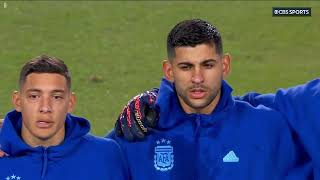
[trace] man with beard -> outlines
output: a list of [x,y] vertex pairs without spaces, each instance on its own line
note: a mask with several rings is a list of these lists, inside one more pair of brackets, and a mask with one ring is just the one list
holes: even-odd
[[[138,96],[128,105],[120,115],[115,130],[107,136],[116,140],[123,149],[130,167],[131,178],[140,180],[149,179],[198,179],[202,180],[209,179],[292,179],[305,179],[312,175],[312,170],[308,157],[298,142],[294,141],[294,138],[285,119],[277,112],[264,106],[254,107],[245,102],[234,99],[231,95],[232,89],[224,79],[230,71],[231,58],[229,54],[223,54],[222,41],[220,33],[214,26],[203,20],[197,19],[181,21],[169,32],[167,40],[167,47],[168,59],[163,62],[163,69],[164,75],[158,92],[152,92],[150,96],[146,96],[148,101],[154,102],[160,114],[158,123],[152,123],[154,128],[147,128],[151,121],[140,121],[147,109],[130,112],[130,108],[139,109],[142,97]],[[135,134],[144,141],[129,142],[117,136],[122,134],[132,140]],[[156,114],[151,112],[151,116]],[[133,121],[134,117],[138,121]],[[147,132],[148,136],[143,135]]]

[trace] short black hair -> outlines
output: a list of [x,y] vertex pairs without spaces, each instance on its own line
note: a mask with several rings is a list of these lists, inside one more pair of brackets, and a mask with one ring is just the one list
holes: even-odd
[[199,19],[193,19],[189,20],[185,20],[180,22],[176,25],[174,27],[169,33],[167,39],[167,48],[168,60],[172,59],[175,55],[175,48],[178,47],[189,46],[194,47],[197,45],[205,43],[212,44],[215,46],[217,53],[222,54],[223,52],[222,39],[220,33],[215,26],[212,25],[206,21]]
[[70,74],[66,65],[63,61],[59,59],[54,57],[50,57],[46,55],[41,55],[28,61],[22,68],[20,73],[19,84],[20,90],[21,88],[25,82],[28,75],[32,73],[56,73],[61,75],[65,77],[66,79],[68,88],[71,89],[71,78]]

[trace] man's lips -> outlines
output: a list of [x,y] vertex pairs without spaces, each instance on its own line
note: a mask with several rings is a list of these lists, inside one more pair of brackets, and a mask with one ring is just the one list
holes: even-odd
[[200,99],[205,97],[206,93],[207,92],[203,89],[191,89],[190,92],[190,97],[194,99]]
[[53,124],[53,122],[49,120],[39,120],[36,122],[36,126],[39,128],[50,128]]

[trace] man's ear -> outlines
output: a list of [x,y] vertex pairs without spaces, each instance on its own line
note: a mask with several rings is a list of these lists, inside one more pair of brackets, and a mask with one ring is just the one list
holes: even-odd
[[76,94],[73,92],[71,92],[70,99],[69,98],[69,103],[68,112],[71,113],[74,109],[75,108],[77,99],[76,98]]
[[22,108],[21,110],[21,97],[20,97],[21,95],[19,91],[14,91],[12,94],[12,104],[13,104],[16,111],[21,112]]
[[223,69],[223,78],[226,78],[230,72],[231,70],[231,55],[227,53],[228,54],[223,55],[222,61]]
[[162,67],[163,71],[163,73],[166,79],[172,82],[173,82],[174,78],[173,79],[172,65],[170,61],[168,60],[164,60],[163,63]]

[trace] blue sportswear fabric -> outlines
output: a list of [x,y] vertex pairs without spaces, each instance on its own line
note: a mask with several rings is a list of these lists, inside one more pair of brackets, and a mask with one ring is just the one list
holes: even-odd
[[254,106],[263,105],[267,106],[276,110],[283,114],[286,118],[298,140],[300,141],[305,148],[311,158],[313,168],[314,168],[314,179],[320,179],[320,79],[315,79],[300,85],[299,85],[285,89],[280,89],[274,94],[261,94],[254,92],[249,93],[241,97],[235,98],[241,100],[248,102]]
[[160,121],[156,128],[150,130],[148,135],[142,142],[128,142],[120,137],[116,137],[114,130],[106,136],[114,139],[119,143],[125,154],[130,168],[130,175],[133,180],[165,180],[169,179],[176,180],[232,180],[236,179],[245,180],[253,179],[260,180],[271,180],[298,179],[300,180],[312,178],[312,170],[308,157],[299,144],[295,142],[285,119],[277,112],[264,106],[253,107],[248,103],[241,101],[234,100],[231,95],[232,89],[224,80],[222,84],[222,93],[218,105],[211,114],[188,114],[183,111],[178,100],[174,86],[167,80],[163,79],[161,83],[159,92],[156,104],[160,111]]
[[71,180],[128,180],[128,170],[122,153],[117,143],[110,139],[96,137],[89,134],[90,126],[88,120],[68,114],[65,121],[66,130],[65,139],[60,145],[48,147],[32,147],[26,144],[21,138],[22,117],[20,112],[14,111],[8,113],[5,118],[2,130],[0,134],[0,141],[1,149],[11,156],[0,158],[0,180]]

